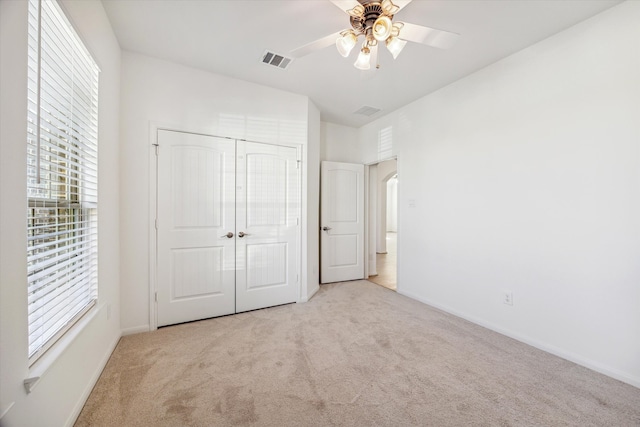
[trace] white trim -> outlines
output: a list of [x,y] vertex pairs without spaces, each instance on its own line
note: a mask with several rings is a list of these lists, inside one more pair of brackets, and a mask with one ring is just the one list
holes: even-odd
[[369,227],[370,211],[369,207],[370,201],[370,165],[364,165],[364,179],[363,177],[364,185],[364,240],[363,244],[364,264],[363,262],[364,270],[364,279],[366,280],[370,275],[369,245],[370,232]]
[[398,160],[398,155],[394,155],[392,156],[384,159],[376,160],[371,162],[365,163],[363,164],[366,166],[378,165],[380,163],[391,160]]
[[319,290],[320,288],[318,284],[312,291],[312,292],[305,297],[300,298],[300,301],[297,302],[301,303],[305,303],[309,301]]
[[307,228],[302,224],[306,221],[306,217],[303,213],[306,205],[303,202],[303,194],[305,194],[305,188],[303,185],[303,176],[306,172],[304,158],[306,153],[302,144],[296,144],[296,160],[298,165],[297,174],[300,192],[299,195],[299,199],[300,207],[298,212],[297,231],[297,239],[298,249],[296,257],[297,267],[297,277],[298,281],[297,296],[296,302],[302,301],[303,297],[303,289],[302,284],[305,283],[306,273],[306,268],[303,270],[303,243],[307,234],[302,232]]
[[119,335],[111,344],[100,362],[97,366],[82,394],[79,398],[64,425],[67,426],[73,426],[81,412],[92,391],[100,377],[105,367],[116,347],[121,337]]
[[4,416],[8,413],[13,406],[14,406],[15,402],[11,402],[2,410],[0,410],[0,422]]
[[76,339],[102,310],[107,304],[96,305],[96,304],[86,313],[64,334],[43,354],[39,358],[28,370],[28,377],[25,381],[29,380],[28,387],[25,382],[25,390],[29,393],[34,389],[58,359],[71,345]]
[[151,330],[150,325],[142,325],[140,326],[128,328],[122,330],[121,333],[122,336],[126,336],[141,333],[150,332]]
[[397,191],[396,209],[397,214],[396,223],[396,292],[401,292],[401,282],[400,261],[402,258],[402,252],[400,243],[402,239],[402,221],[400,221],[401,209],[401,198],[403,185],[402,184],[401,163],[400,156],[395,155],[396,163],[396,175],[401,178],[398,180]]
[[627,374],[571,352],[566,351],[520,334],[503,328],[477,317],[468,315],[445,305],[439,304],[415,294],[398,290],[398,293],[455,316],[464,319],[473,323],[541,350],[590,369],[633,386],[640,388],[640,378],[634,377]]
[[300,270],[298,300],[295,302],[306,302],[310,299],[309,290],[309,269],[310,263],[308,246],[309,236],[308,193],[308,182],[309,176],[308,153],[310,150],[308,143],[309,139],[307,134],[307,145],[300,145],[301,152],[300,177],[300,202],[301,206],[300,211],[300,227],[299,266]]
[[[149,168],[150,172],[149,181],[149,259],[149,324],[147,325],[148,331],[153,331],[157,329],[157,304],[155,300],[155,294],[157,290],[157,233],[155,220],[157,219],[157,165],[156,146],[158,143],[158,130],[161,128],[154,122],[149,122]],[[128,328],[127,331],[139,329],[140,327],[135,328]]]
[[[91,311],[97,307],[97,300],[93,299],[64,326],[33,354],[29,358],[29,367],[35,366],[40,358],[41,358],[59,341],[71,330],[76,326],[84,316],[88,315]],[[30,394],[32,387],[27,385],[27,380],[25,380],[25,387]],[[36,384],[33,380],[28,382],[32,384]]]

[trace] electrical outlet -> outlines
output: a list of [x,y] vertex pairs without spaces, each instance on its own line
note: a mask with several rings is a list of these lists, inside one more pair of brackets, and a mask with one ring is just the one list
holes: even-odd
[[507,290],[503,291],[503,303],[507,305],[513,305],[513,295],[512,291],[508,291]]

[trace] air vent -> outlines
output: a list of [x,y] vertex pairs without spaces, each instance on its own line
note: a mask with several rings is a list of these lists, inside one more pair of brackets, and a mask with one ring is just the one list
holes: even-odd
[[369,117],[381,111],[381,109],[376,108],[368,106],[363,106],[358,110],[353,113],[356,114],[363,115]]
[[268,65],[271,65],[282,69],[286,69],[291,63],[293,59],[269,51],[265,51],[262,58],[262,62]]

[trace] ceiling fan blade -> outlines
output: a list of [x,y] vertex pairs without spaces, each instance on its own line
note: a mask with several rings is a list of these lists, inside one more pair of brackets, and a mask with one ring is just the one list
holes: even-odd
[[332,3],[345,12],[348,13],[348,11],[353,9],[358,6],[360,6],[360,3],[356,0],[328,0]]
[[404,22],[404,25],[400,31],[399,38],[402,39],[442,49],[447,49],[453,46],[460,36],[459,34]]
[[401,10],[409,4],[412,0],[392,0],[394,5],[398,6],[399,8],[399,10]]
[[295,49],[290,52],[290,55],[294,58],[299,58],[307,55],[318,50],[323,49],[335,43],[338,38],[341,35],[341,31],[331,34],[307,44],[301,47]]

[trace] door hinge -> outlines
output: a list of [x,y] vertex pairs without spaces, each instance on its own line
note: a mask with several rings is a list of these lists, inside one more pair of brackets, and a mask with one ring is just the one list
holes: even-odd
[[296,283],[300,282],[299,281],[299,276],[297,273],[296,278]]
[[296,225],[299,225],[299,218],[296,218]]
[[296,163],[296,169],[299,169],[300,168],[301,160],[297,160]]
[[158,297],[157,292],[156,290],[154,297],[156,303],[158,301]]
[[158,221],[157,217],[154,221],[154,225],[156,230],[158,230]]
[[155,155],[158,156],[159,154],[159,144],[153,144],[155,149]]

